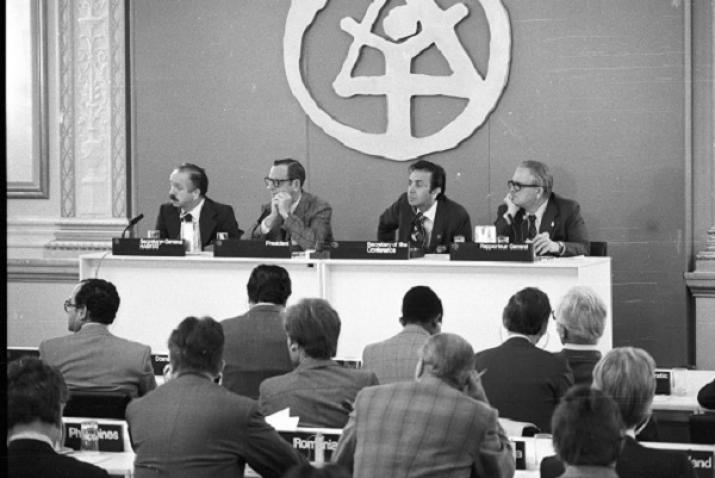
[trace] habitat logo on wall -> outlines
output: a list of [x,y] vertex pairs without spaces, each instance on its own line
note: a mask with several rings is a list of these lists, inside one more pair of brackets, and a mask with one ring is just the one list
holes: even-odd
[[[473,0],[472,12],[466,3],[457,2],[443,9],[435,0],[407,0],[391,9],[388,0],[372,0],[358,20],[347,14],[336,25],[350,40],[344,59],[331,83],[333,93],[339,97],[349,99],[365,96],[384,97],[386,117],[384,132],[368,132],[340,121],[318,104],[304,78],[303,57],[306,34],[330,0],[292,0],[287,18],[284,39],[284,67],[291,91],[311,120],[327,134],[350,148],[372,155],[403,161],[431,153],[451,149],[470,136],[482,125],[499,100],[508,79],[511,50],[511,30],[508,14],[500,0]],[[435,132],[422,136],[414,135],[414,99],[420,97],[446,97],[464,100],[462,111]],[[484,73],[479,71],[458,34],[458,25],[470,15],[483,14],[488,26],[488,61]],[[436,48],[446,64],[447,74],[430,74],[412,71],[415,60],[427,50]],[[381,55],[384,67],[380,74],[355,75],[364,49],[372,49]]]

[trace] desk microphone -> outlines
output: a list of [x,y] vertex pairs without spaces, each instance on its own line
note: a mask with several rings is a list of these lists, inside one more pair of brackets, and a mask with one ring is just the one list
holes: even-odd
[[123,231],[121,237],[124,238],[127,231],[132,227],[142,220],[144,216],[143,213],[135,217],[130,220],[128,224]]

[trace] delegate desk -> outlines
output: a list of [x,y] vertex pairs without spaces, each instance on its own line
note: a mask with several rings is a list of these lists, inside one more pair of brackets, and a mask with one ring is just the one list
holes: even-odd
[[[576,285],[589,285],[602,297],[608,309],[606,328],[599,345],[603,352],[612,349],[611,298],[611,263],[608,257],[547,258],[533,263],[515,262],[464,262],[424,258],[408,260],[279,259],[214,257],[209,253],[181,257],[115,256],[104,252],[80,256],[80,275],[82,279],[100,277],[115,283],[122,300],[118,315],[111,329],[115,334],[150,345],[154,352],[166,352],[169,333],[185,317],[191,315],[209,315],[219,320],[247,311],[246,283],[253,267],[264,263],[281,265],[287,269],[292,279],[293,292],[288,305],[306,297],[321,297],[327,299],[339,313],[342,323],[338,354],[346,358],[359,358],[366,344],[384,339],[400,331],[399,319],[403,294],[414,285],[428,285],[441,297],[444,308],[443,331],[461,334],[478,350],[498,345],[505,337],[500,317],[509,297],[524,287],[535,286],[547,293],[554,307],[569,288]],[[561,345],[551,320],[548,335],[540,345],[550,351],[560,350]]]

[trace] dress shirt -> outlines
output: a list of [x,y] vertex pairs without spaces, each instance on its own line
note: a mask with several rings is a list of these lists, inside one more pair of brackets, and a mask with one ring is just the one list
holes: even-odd
[[54,450],[55,445],[51,439],[46,435],[42,433],[30,431],[24,431],[12,435],[8,438],[7,443],[9,443],[15,440],[34,440],[44,442],[51,446]]
[[[200,251],[202,242],[200,235],[199,219],[205,200],[203,197],[198,204],[190,211],[181,210],[180,216],[181,232],[181,238],[190,241],[192,244],[191,251]],[[191,222],[185,221],[183,220],[187,214],[191,214]]]

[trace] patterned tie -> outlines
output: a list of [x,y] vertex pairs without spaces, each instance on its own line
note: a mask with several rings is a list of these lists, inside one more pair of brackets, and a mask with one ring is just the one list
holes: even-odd
[[417,211],[412,223],[411,242],[411,246],[422,249],[426,249],[428,239],[424,225],[426,218],[421,211]]
[[532,214],[528,215],[528,228],[527,239],[532,240],[534,239],[537,234],[536,227],[536,216]]

